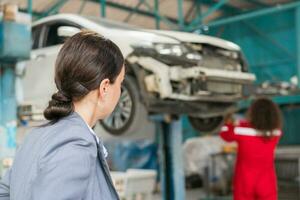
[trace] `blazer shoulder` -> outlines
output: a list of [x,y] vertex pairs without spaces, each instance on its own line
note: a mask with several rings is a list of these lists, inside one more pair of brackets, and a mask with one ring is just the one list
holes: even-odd
[[62,120],[54,124],[43,128],[39,130],[45,132],[46,132],[43,142],[43,149],[40,156],[43,157],[58,151],[67,146],[73,145],[75,147],[79,147],[89,151],[92,155],[96,157],[97,151],[96,139],[94,137],[90,132],[88,128],[85,124],[80,123],[80,121],[72,120]]

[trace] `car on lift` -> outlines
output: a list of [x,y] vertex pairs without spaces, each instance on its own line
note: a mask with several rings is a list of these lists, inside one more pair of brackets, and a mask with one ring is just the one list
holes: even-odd
[[125,57],[127,69],[127,74],[122,89],[120,100],[114,112],[100,123],[105,130],[114,135],[121,135],[134,132],[141,125],[140,120],[151,114],[167,114],[172,116],[187,115],[193,127],[201,132],[212,132],[221,126],[225,114],[235,109],[237,101],[244,97],[244,88],[255,80],[255,76],[248,72],[246,63],[239,46],[231,42],[218,38],[190,33],[176,31],[156,30],[143,29],[125,24],[99,18],[69,14],[59,14],[40,19],[32,24],[32,44],[31,59],[20,63],[18,67],[20,84],[23,94],[19,101],[19,117],[39,118],[56,88],[53,81],[54,73],[54,64],[58,53],[65,39],[84,29],[92,30],[112,40],[119,46]]

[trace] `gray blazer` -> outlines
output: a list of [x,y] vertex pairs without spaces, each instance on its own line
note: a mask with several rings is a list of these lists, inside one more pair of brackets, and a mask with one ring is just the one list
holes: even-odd
[[101,200],[118,200],[119,198],[113,185],[105,158],[103,152],[103,146],[102,141],[98,144],[95,137],[91,134],[89,129],[83,120],[76,112],[62,119],[54,124],[36,128],[31,131],[26,138],[16,154],[12,168],[6,174],[0,182],[0,200]]

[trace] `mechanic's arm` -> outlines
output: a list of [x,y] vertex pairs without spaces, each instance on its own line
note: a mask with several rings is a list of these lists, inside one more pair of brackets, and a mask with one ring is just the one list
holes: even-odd
[[229,115],[225,117],[225,124],[221,129],[220,135],[224,141],[231,142],[236,140],[237,138],[236,134],[234,132],[234,121],[232,115]]

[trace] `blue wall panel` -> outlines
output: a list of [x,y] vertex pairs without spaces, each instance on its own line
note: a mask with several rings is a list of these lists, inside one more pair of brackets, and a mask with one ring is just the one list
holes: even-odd
[[254,18],[250,20],[241,21],[221,26],[209,28],[207,34],[220,37],[234,42],[241,46],[242,49],[249,64],[250,71],[255,73],[257,75],[258,83],[266,80],[279,81],[288,81],[294,75],[296,75],[296,42],[295,19],[295,10],[287,10],[287,11],[265,16]]

